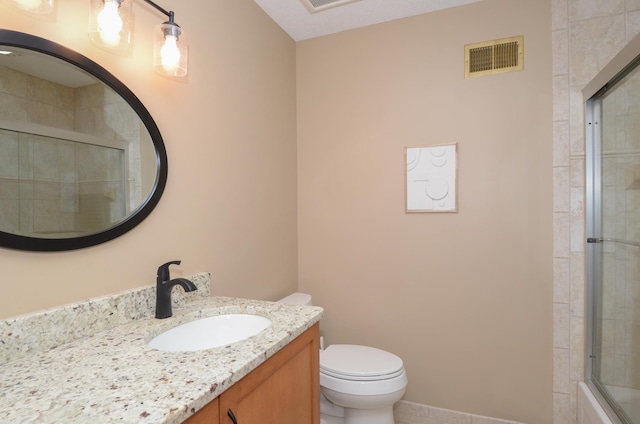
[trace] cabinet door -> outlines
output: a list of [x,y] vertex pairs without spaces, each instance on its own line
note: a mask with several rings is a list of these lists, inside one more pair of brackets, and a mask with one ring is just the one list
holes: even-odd
[[255,370],[250,373],[238,383],[232,386],[220,396],[220,424],[234,424],[228,413],[231,410],[238,424],[319,424],[319,323],[314,326],[301,335]]
[[184,422],[186,424],[219,424],[219,398],[216,398]]

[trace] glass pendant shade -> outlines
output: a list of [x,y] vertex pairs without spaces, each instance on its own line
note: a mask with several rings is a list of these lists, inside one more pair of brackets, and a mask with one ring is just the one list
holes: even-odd
[[113,50],[125,50],[129,48],[131,41],[132,0],[91,0],[91,11],[89,19],[89,24],[88,35],[92,43],[100,47]]
[[188,52],[188,48],[184,31],[178,25],[173,22],[165,22],[156,26],[154,33],[154,67],[155,71],[162,75],[174,77],[183,77],[187,75]]
[[14,7],[25,11],[30,13],[39,14],[48,14],[52,12],[54,7],[54,0],[4,0],[4,2]]

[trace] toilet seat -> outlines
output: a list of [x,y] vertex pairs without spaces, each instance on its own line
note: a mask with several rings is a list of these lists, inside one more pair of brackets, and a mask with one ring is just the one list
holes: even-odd
[[368,381],[378,381],[396,378],[404,373],[403,362],[399,357],[391,353],[371,347],[356,345],[332,345],[320,352],[320,372],[325,375],[340,379],[365,382]]
[[[399,375],[395,377],[381,380],[370,380],[366,381],[362,380],[350,380],[342,378],[337,378],[320,371],[320,382],[321,390],[329,400],[333,402],[332,398],[327,391],[339,393],[343,395],[366,396],[387,396],[396,393],[400,393],[400,398],[405,391],[408,381],[404,368]],[[354,407],[351,405],[340,405],[345,406]]]
[[404,369],[401,369],[391,374],[380,375],[360,376],[355,376],[346,375],[325,370],[321,370],[320,372],[325,375],[344,380],[364,382],[369,381],[380,381],[397,377],[401,375],[404,371]]

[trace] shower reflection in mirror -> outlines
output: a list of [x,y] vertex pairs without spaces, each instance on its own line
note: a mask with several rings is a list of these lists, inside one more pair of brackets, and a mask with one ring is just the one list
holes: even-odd
[[98,233],[119,223],[143,203],[152,188],[156,174],[156,165],[153,153],[146,152],[151,161],[145,164],[140,151],[154,149],[148,133],[131,107],[107,86],[89,76],[73,80],[78,82],[54,82],[0,64],[0,110],[3,118],[0,122],[0,231],[23,236],[42,238],[66,238]]

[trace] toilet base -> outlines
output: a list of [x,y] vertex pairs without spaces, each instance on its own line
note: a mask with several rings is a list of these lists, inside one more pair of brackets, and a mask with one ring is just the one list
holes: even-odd
[[378,395],[361,396],[342,393],[321,386],[321,398],[335,406],[339,406],[345,418],[339,417],[338,421],[328,420],[335,417],[322,415],[323,411],[327,415],[338,415],[331,412],[327,414],[326,404],[324,411],[321,402],[321,416],[326,419],[327,424],[394,424],[393,407],[396,402],[401,399],[406,390],[406,386],[401,389],[394,392]]
[[326,398],[321,391],[320,396],[320,418],[321,416],[320,424],[344,424],[344,408],[333,404],[328,400]]
[[344,424],[394,424],[393,406],[387,406],[387,407],[376,409],[355,409],[345,408],[345,413]]
[[337,417],[329,415],[321,414],[321,424],[394,424],[393,407],[384,407],[386,408],[361,410],[346,408],[344,409],[345,413],[344,417]]
[[321,424],[344,424],[345,422],[343,417],[337,417],[321,414],[320,423]]

